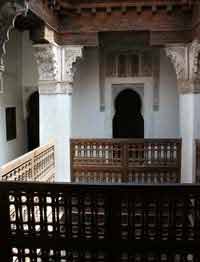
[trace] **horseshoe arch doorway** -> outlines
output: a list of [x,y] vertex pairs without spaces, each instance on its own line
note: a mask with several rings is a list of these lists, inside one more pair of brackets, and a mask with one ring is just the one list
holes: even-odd
[[115,110],[115,114],[113,118],[113,138],[144,138],[144,120],[141,112],[142,106],[142,102],[139,94],[135,91],[131,89],[126,89],[122,91],[117,95],[117,96],[114,103]]

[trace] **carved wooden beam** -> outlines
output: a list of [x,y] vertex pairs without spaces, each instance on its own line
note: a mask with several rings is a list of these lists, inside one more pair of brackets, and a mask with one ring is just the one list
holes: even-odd
[[138,12],[142,12],[143,8],[148,8],[152,9],[153,13],[158,8],[165,7],[168,11],[172,7],[184,8],[189,8],[193,5],[193,1],[191,0],[186,1],[176,0],[164,0],[160,1],[150,0],[143,1],[139,0],[131,1],[124,0],[124,1],[92,1],[77,1],[55,0],[47,0],[52,9],[56,9],[55,10],[59,7],[59,9],[69,10],[74,11],[75,9],[90,10],[96,9],[97,11],[101,9],[107,10],[109,7],[112,11],[112,9],[121,8],[121,9],[125,7],[126,9],[133,8],[138,8]]
[[65,33],[56,33],[55,36],[55,42],[60,45],[75,45],[92,46],[98,46],[99,44],[99,37],[97,32],[87,33],[88,32],[83,33],[79,33],[67,32]]
[[119,31],[128,31],[132,30],[143,31],[176,31],[191,30],[191,23],[192,15],[190,12],[188,13],[178,9],[170,14],[165,11],[166,10],[161,10],[154,15],[151,9],[146,10],[139,15],[135,9],[131,9],[124,14],[120,11],[114,11],[110,14],[103,12],[98,12],[94,15],[89,12],[85,12],[80,15],[79,14],[67,16],[63,14],[61,21],[61,32],[72,32],[77,33],[86,32]]

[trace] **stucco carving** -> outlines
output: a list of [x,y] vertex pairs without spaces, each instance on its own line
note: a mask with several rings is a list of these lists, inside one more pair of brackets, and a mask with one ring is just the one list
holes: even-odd
[[200,44],[198,40],[194,40],[193,42],[187,45],[181,46],[169,46],[165,48],[166,53],[167,55],[171,60],[175,68],[177,79],[178,88],[180,93],[200,93]]
[[194,40],[190,46],[189,47],[189,52],[190,72],[190,79],[195,80],[200,79],[200,44],[198,40]]
[[9,39],[9,35],[11,30],[13,29],[16,18],[20,15],[26,14],[26,13],[28,9],[28,1],[24,0],[18,0],[14,1],[5,1],[4,3],[0,4],[0,64],[1,62],[0,70],[3,71],[4,69],[3,62],[3,58],[5,54],[6,51],[5,46],[6,43]]
[[56,46],[52,44],[44,44],[42,45],[34,45],[35,51],[36,62],[38,66],[39,81],[58,81],[59,79],[59,48]]
[[64,49],[64,69],[62,75],[63,80],[66,81],[73,82],[74,75],[76,71],[76,68],[75,63],[76,63],[78,59],[82,58],[83,52],[83,47],[81,46],[65,46]]
[[166,55],[169,57],[174,66],[176,74],[178,80],[181,79],[185,79],[187,75],[187,70],[186,51],[186,47],[184,46],[169,46],[165,48]]
[[46,81],[42,83],[40,83],[39,88],[39,93],[43,95],[51,95],[62,94],[66,94],[71,95],[73,90],[71,84],[66,82],[50,82]]
[[39,88],[41,94],[72,94],[72,85],[74,78],[75,68],[74,64],[78,59],[82,57],[82,47],[76,47],[60,46],[53,44],[44,44],[40,45],[34,45],[35,50],[35,54],[36,60],[38,66],[39,80]]

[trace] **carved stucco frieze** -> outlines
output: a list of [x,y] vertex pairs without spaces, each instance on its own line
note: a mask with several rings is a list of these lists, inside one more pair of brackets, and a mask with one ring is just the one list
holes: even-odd
[[190,75],[190,79],[195,81],[200,79],[200,60],[200,44],[198,40],[194,40],[189,47],[189,57]]
[[72,87],[74,76],[76,66],[75,65],[76,61],[82,57],[82,47],[75,46],[75,47],[69,46],[71,47],[65,46],[60,46],[53,44],[45,44],[41,45],[34,45],[35,51],[35,55],[38,68],[39,80],[39,88],[41,94],[72,94]]
[[35,55],[36,61],[38,68],[39,81],[58,81],[59,79],[59,59],[60,57],[59,52],[59,48],[53,44],[44,44],[42,45],[36,45],[34,46],[35,50]]
[[176,74],[178,80],[181,79],[186,79],[187,77],[187,60],[186,62],[187,56],[187,51],[185,46],[169,46],[165,48],[166,55],[168,56],[174,66]]
[[74,76],[76,71],[76,67],[75,63],[80,59],[82,58],[83,52],[83,47],[81,46],[65,46],[64,48],[63,46],[64,58],[64,64],[63,69],[64,69],[62,73],[62,79],[65,81],[73,82]]
[[178,45],[170,46],[166,47],[165,50],[167,55],[171,60],[174,66],[176,72],[178,88],[180,93],[200,93],[200,44],[198,40],[194,40],[193,42],[187,45],[177,46]]
[[4,1],[4,3],[0,4],[0,71],[4,71],[4,68],[3,61],[6,51],[5,45],[9,38],[10,31],[14,28],[15,21],[18,16],[26,14],[28,9],[28,1],[24,0],[16,0],[14,1]]

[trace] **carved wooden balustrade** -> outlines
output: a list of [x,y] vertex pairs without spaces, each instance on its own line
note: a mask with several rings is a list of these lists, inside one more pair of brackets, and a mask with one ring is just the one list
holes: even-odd
[[180,182],[181,164],[181,140],[177,139],[99,139],[71,139],[71,167],[72,181],[77,182],[84,182],[88,183],[93,182],[109,182],[144,183],[155,184],[172,183],[176,183]]
[[195,182],[199,184],[200,182],[200,140],[198,139],[195,140],[196,158],[196,180]]
[[0,180],[15,181],[27,181],[48,182],[52,182],[54,181],[55,173],[55,154],[54,145],[50,143],[50,144],[45,145],[38,148],[0,167]]
[[[200,185],[148,185],[112,184],[95,185],[77,184],[57,184],[0,182],[0,261],[33,261],[92,262],[115,261],[130,262],[134,261],[147,262],[152,261],[195,262],[200,261]],[[9,213],[12,209],[16,210],[14,216]],[[51,210],[51,216],[48,215],[48,210]]]

